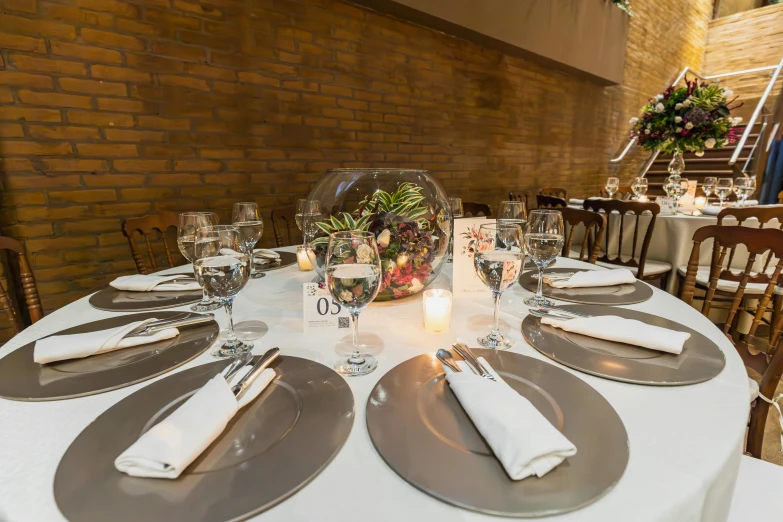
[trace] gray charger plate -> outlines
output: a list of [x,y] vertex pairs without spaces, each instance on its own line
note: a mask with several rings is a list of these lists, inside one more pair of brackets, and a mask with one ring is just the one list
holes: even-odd
[[143,292],[121,291],[108,286],[90,296],[89,301],[90,305],[100,310],[113,311],[132,312],[158,310],[192,304],[201,301],[203,294],[202,290],[194,290],[177,292],[163,291],[147,291]]
[[688,332],[692,335],[686,342],[682,354],[675,355],[622,343],[612,342],[567,332],[560,329],[540,324],[540,319],[528,314],[522,322],[522,332],[528,343],[547,357],[579,371],[613,380],[635,384],[669,386],[694,384],[709,380],[720,374],[725,366],[725,355],[715,343],[700,333],[684,325],[667,319],[642,312],[620,308],[611,308],[595,305],[570,305],[561,307],[593,315],[614,315],[630,319],[635,319],[651,325]]
[[295,253],[277,250],[274,251],[280,255],[280,259],[275,261],[273,260],[268,260],[269,262],[261,264],[256,263],[255,265],[256,271],[265,272],[275,270],[297,264],[297,258]]
[[398,365],[383,376],[372,391],[367,404],[367,427],[375,448],[388,465],[406,481],[426,493],[445,502],[483,513],[513,517],[541,517],[574,511],[598,500],[614,487],[623,475],[629,456],[627,432],[616,411],[598,392],[577,377],[549,363],[514,353],[474,348],[476,355],[484,357],[509,385],[532,402],[543,415],[576,445],[578,452],[542,478],[530,477],[520,481],[511,480],[467,415],[446,382],[440,362],[431,354],[420,355]]
[[[0,359],[0,397],[16,400],[35,401],[66,399],[96,394],[124,387],[158,376],[191,360],[207,349],[218,336],[220,326],[214,321],[204,324],[183,328],[177,337],[157,342],[83,358],[40,365],[33,360],[35,341],[23,346]],[[155,312],[119,316],[80,325],[63,330],[51,335],[64,335],[91,332],[120,326],[150,318],[164,319],[179,316],[183,318],[202,315],[188,312]]]
[[[560,289],[554,288],[547,284],[543,283],[543,294],[547,297],[559,300],[584,304],[619,305],[629,305],[646,301],[652,297],[653,293],[652,287],[646,283],[638,280],[635,283],[605,287]],[[534,276],[538,271],[531,271],[520,275],[519,282],[524,288],[532,292],[536,292],[538,281]],[[562,268],[558,269],[546,269],[544,274],[551,273],[574,272],[586,271],[586,269],[572,268]]]
[[350,433],[354,416],[353,396],[345,380],[329,368],[314,361],[282,355],[273,365],[278,376],[260,396],[237,413],[220,436],[176,480],[133,478],[114,469],[113,461],[142,434],[167,416],[230,362],[219,362],[198,366],[167,377],[141,389],[114,405],[84,429],[64,454],[54,477],[54,496],[60,512],[71,522],[182,521],[213,520],[217,521],[242,520],[267,509],[294,494],[322,471],[339,451]]

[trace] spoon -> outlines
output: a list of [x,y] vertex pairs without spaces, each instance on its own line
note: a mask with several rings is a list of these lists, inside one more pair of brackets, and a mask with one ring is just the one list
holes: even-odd
[[436,354],[437,359],[448,367],[455,372],[460,372],[461,370],[456,365],[453,361],[454,361],[452,354],[448,351],[443,349],[439,349]]

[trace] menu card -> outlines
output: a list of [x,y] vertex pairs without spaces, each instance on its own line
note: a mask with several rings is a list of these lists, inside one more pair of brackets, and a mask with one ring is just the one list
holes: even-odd
[[454,220],[453,276],[453,292],[455,296],[461,294],[491,293],[490,291],[478,277],[474,267],[473,254],[477,247],[479,235],[479,229],[482,224],[494,224],[496,220],[483,218],[459,218]]

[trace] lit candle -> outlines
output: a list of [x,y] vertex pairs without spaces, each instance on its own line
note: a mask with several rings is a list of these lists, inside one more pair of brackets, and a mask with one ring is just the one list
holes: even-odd
[[301,271],[312,271],[313,267],[308,255],[307,248],[303,245],[298,246],[296,251],[298,266]]
[[424,291],[423,296],[424,329],[429,331],[438,333],[449,330],[452,305],[452,294],[449,290],[437,289],[433,289]]
[[645,195],[640,195],[638,199],[639,202],[646,202],[648,201],[648,197]]
[[700,196],[695,198],[694,202],[695,206],[697,209],[701,209],[705,207],[707,201],[706,197],[702,196]]

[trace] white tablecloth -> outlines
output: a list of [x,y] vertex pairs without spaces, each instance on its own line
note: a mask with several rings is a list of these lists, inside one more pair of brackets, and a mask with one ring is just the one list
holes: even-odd
[[[667,294],[656,289],[652,300],[631,307],[688,324],[717,342],[727,355],[727,366],[717,378],[702,384],[680,387],[647,387],[611,381],[568,370],[598,390],[618,412],[628,430],[631,456],[626,472],[616,487],[596,503],[570,514],[546,518],[546,522],[718,522],[725,521],[739,461],[749,407],[747,381],[742,363],[727,339],[699,313]],[[362,336],[377,335],[384,344],[378,356],[380,368],[368,376],[347,379],[355,396],[356,418],[347,443],[323,472],[297,494],[253,519],[268,522],[366,522],[432,521],[497,522],[497,518],[457,508],[426,495],[405,482],[386,465],[374,449],[366,430],[365,405],[370,391],[385,372],[409,358],[447,346],[458,337],[473,344],[477,335],[485,333],[493,312],[491,296],[459,297],[454,304],[451,333],[432,334],[422,331],[421,295],[397,302],[373,304],[362,313],[360,324]],[[53,479],[60,459],[73,440],[99,413],[152,381],[147,381],[127,388],[73,400],[30,403],[0,400],[0,519],[4,522],[63,521],[52,494]],[[235,321],[264,320],[270,331],[255,344],[255,354],[277,345],[286,354],[309,358],[331,366],[337,358],[335,343],[303,334],[301,283],[312,280],[314,272],[302,273],[292,266],[251,281],[235,302]],[[94,310],[84,298],[48,316],[0,349],[0,356],[36,338],[69,326],[115,315],[111,312]],[[519,323],[527,313],[522,301],[529,294],[517,284],[502,297],[501,319],[506,334],[517,342],[513,351],[550,362],[523,341]],[[447,287],[450,283],[450,264],[432,286]],[[214,361],[207,352],[177,371]],[[558,267],[578,266],[577,261],[559,260]],[[220,325],[226,326],[224,310],[217,310]]]

